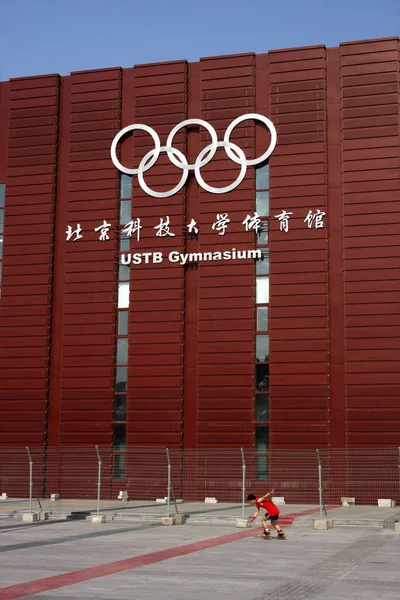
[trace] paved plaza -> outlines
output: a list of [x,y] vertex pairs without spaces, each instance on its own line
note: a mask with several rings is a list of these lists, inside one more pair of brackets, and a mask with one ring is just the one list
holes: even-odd
[[[314,531],[313,519],[318,516],[317,507],[282,506],[282,521],[288,537],[286,541],[260,539],[260,526],[237,530],[231,522],[230,516],[240,516],[240,507],[226,505],[207,509],[204,504],[185,507],[187,513],[196,513],[200,520],[190,520],[183,526],[163,527],[158,520],[145,519],[143,514],[157,514],[161,507],[142,504],[135,520],[133,506],[126,507],[127,520],[108,520],[105,524],[95,525],[87,521],[66,520],[53,513],[52,520],[39,523],[22,523],[20,517],[11,518],[6,507],[2,505],[0,515],[0,600],[9,600],[13,598],[81,600],[215,600],[306,600],[368,599],[398,600],[400,584],[400,535],[394,532],[394,523],[400,515],[400,510],[371,507],[328,508],[329,516],[339,525],[328,531]],[[109,514],[116,515],[113,504],[109,509]]]

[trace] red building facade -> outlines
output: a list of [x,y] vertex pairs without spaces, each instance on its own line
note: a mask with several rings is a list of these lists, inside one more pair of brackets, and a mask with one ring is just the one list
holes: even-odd
[[[0,445],[41,446],[103,444],[113,447],[119,469],[127,446],[167,446],[173,448],[254,448],[261,453],[270,448],[349,448],[400,445],[400,313],[399,54],[398,38],[344,43],[338,48],[312,47],[200,59],[196,64],[183,61],[18,79],[0,83],[0,208],[2,224],[0,343]],[[111,161],[110,146],[118,130],[134,122],[151,126],[164,144],[173,127],[185,119],[203,119],[214,127],[220,141],[232,120],[252,112],[268,117],[277,129],[277,144],[267,163],[248,167],[243,182],[226,195],[206,192],[191,173],[181,191],[167,198],[153,198],[142,189],[136,176],[122,176]],[[253,119],[236,126],[231,138],[250,159],[262,155],[270,140],[268,132]],[[209,185],[223,188],[236,179],[241,168],[221,148],[200,174]],[[148,186],[159,191],[175,187],[183,174],[164,153],[144,177]],[[208,131],[191,125],[178,131],[173,144],[192,163],[210,141]],[[122,164],[135,168],[155,144],[145,131],[137,131],[117,147]],[[260,249],[264,259],[190,260],[184,265],[168,260],[169,253],[194,254],[233,252]],[[120,265],[120,253],[162,252],[163,263]],[[257,211],[263,223],[257,235],[243,222]],[[140,237],[123,234],[126,223],[140,219]],[[168,217],[171,235],[157,236],[157,226]],[[223,236],[214,223],[225,213],[229,221]],[[188,231],[193,218],[199,233]],[[110,226],[101,240],[103,220]]]

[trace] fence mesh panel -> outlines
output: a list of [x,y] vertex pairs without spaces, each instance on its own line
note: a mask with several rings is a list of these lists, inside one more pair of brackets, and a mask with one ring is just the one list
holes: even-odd
[[[378,497],[400,501],[400,456],[398,448],[320,450],[324,503],[340,503],[341,497],[354,497],[357,504],[376,504]],[[210,449],[188,450],[170,449],[170,466],[173,497],[186,501],[202,501],[209,496],[224,502],[241,503],[243,471],[241,449]],[[261,454],[245,448],[245,493],[263,494],[272,488],[289,503],[318,503],[318,462],[315,450],[274,450]],[[76,447],[30,447],[33,465],[33,496],[43,499],[56,492],[63,498],[97,498],[98,461],[95,446]],[[120,490],[127,490],[132,500],[153,501],[167,496],[168,480],[168,460],[166,448],[128,448],[117,460],[110,446],[100,446],[101,463],[101,499],[116,499]],[[0,447],[0,493],[7,493],[10,498],[27,498],[29,494],[29,460],[26,447]]]
[[380,449],[349,449],[343,450],[321,451],[324,500],[328,502],[336,503],[343,497],[355,497],[357,503],[375,504],[378,498],[393,499],[399,501],[400,497],[400,457],[398,448],[384,448]]

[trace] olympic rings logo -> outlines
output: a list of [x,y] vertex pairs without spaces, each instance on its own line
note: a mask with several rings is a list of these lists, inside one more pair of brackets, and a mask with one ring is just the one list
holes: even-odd
[[[158,134],[149,126],[142,124],[132,124],[120,130],[113,140],[111,147],[111,158],[113,163],[118,170],[128,175],[137,175],[140,186],[148,195],[157,198],[167,198],[177,193],[182,189],[186,182],[190,171],[194,171],[197,182],[205,191],[216,194],[228,193],[236,188],[244,179],[248,166],[253,166],[264,162],[271,154],[276,146],[277,136],[275,127],[269,119],[260,114],[250,113],[241,116],[232,121],[225,132],[223,141],[218,141],[217,134],[214,128],[206,121],[199,119],[188,119],[181,122],[172,129],[167,139],[166,145],[162,147]],[[266,151],[258,158],[248,160],[240,147],[230,141],[230,137],[235,127],[245,120],[261,121],[269,130],[271,135],[271,141]],[[137,169],[130,169],[122,165],[117,157],[117,145],[125,135],[136,130],[145,131],[152,137],[155,147],[144,156]],[[213,159],[218,148],[224,148],[230,159],[241,167],[239,175],[234,182],[227,186],[218,188],[208,185],[202,177],[200,170]],[[169,191],[161,192],[152,190],[145,182],[144,173],[154,166],[159,157],[161,152],[166,152],[171,162],[182,170],[182,176],[178,184]],[[178,131],[189,125],[203,126],[209,132],[211,139],[211,143],[201,150],[194,164],[189,164],[184,154],[173,146],[173,140]]]

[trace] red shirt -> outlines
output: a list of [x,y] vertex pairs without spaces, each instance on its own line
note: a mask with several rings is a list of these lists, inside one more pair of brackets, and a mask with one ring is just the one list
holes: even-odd
[[279,515],[279,511],[275,504],[271,501],[267,499],[260,503],[258,496],[256,499],[256,504],[257,508],[264,508],[268,514],[272,517],[278,516]]

